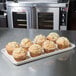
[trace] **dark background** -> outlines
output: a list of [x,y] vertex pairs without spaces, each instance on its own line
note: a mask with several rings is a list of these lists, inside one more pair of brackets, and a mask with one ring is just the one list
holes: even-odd
[[69,6],[68,19],[68,30],[76,30],[76,0],[71,0]]

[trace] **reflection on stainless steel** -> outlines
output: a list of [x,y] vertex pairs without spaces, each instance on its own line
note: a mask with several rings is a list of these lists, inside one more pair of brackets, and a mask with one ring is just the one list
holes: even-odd
[[56,59],[55,61],[55,59],[51,59],[51,61],[45,62],[45,66],[47,66],[55,64]]
[[21,19],[17,19],[17,21],[27,21],[22,19]]
[[34,73],[32,72],[36,73],[36,68],[31,66],[32,67],[28,67],[31,72]]
[[73,51],[66,52],[66,54],[64,53],[59,55],[61,56],[56,60],[61,61],[67,61],[73,53],[75,51],[71,50]]
[[18,24],[18,26],[28,26],[25,24]]

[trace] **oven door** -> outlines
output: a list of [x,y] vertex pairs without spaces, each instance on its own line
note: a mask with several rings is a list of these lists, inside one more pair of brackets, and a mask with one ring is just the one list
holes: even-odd
[[26,20],[27,16],[26,18],[26,13],[24,12],[12,12],[13,20],[13,27],[16,28],[27,28],[27,18]]
[[59,8],[55,8],[43,7],[36,7],[36,18],[37,16],[36,20],[37,24],[35,25],[37,25],[39,29],[48,29],[59,30]]
[[29,28],[31,25],[32,24],[31,19],[32,15],[31,17],[32,13],[31,15],[31,8],[29,7],[7,7],[8,15],[8,27],[11,28]]

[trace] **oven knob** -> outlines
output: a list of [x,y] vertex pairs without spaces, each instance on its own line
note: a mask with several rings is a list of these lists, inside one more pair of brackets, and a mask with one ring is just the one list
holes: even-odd
[[66,15],[62,14],[63,17]]
[[65,22],[63,18],[62,21],[63,24]]

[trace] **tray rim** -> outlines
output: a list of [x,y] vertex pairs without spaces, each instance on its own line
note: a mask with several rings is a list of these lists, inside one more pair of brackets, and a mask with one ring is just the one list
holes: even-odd
[[46,53],[36,57],[30,57],[30,58],[23,61],[17,62],[12,56],[7,53],[5,48],[1,49],[1,53],[6,56],[9,60],[10,61],[12,61],[10,62],[16,65],[21,65],[25,63],[26,63],[37,60],[47,57],[56,55],[62,53],[63,53],[75,48],[75,44],[71,43],[71,47],[66,48],[64,49],[60,49],[50,53]]

